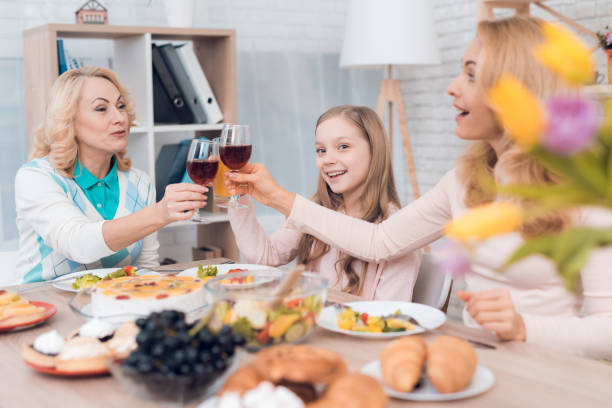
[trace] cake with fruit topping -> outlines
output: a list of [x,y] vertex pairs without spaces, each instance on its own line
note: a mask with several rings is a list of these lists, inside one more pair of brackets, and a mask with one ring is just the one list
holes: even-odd
[[184,276],[142,275],[144,276],[130,276],[99,282],[92,291],[91,298],[91,309],[93,315],[99,317],[131,314],[140,315],[147,315],[152,312],[170,309],[190,312],[204,305],[206,297],[203,287],[203,281],[197,278]]

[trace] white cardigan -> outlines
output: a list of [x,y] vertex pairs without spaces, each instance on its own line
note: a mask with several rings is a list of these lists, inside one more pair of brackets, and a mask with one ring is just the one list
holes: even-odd
[[[150,267],[158,265],[158,252],[159,244],[155,233],[148,236],[117,252],[112,251],[106,244],[102,232],[103,218],[89,201],[74,180],[60,175],[47,158],[33,160],[23,165],[17,173],[15,181],[15,195],[17,215],[17,224],[20,240],[17,270],[24,283],[52,279],[58,276],[77,271],[101,268],[113,268],[131,264],[143,267]],[[119,203],[114,219],[119,218],[135,212],[155,202],[155,189],[149,177],[142,171],[135,169],[127,171],[117,171],[120,193]]]

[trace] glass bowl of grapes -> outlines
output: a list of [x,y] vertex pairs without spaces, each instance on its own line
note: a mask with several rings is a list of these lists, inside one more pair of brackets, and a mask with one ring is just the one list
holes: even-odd
[[231,274],[231,279],[224,274],[207,282],[204,288],[212,294],[214,311],[209,326],[214,329],[229,325],[234,333],[242,336],[246,342],[246,350],[255,351],[270,345],[282,343],[298,343],[304,340],[311,332],[320,313],[326,298],[328,281],[319,274],[304,272],[298,280],[291,292],[282,298],[282,302],[276,301],[277,288],[286,272],[276,269],[249,271]]
[[187,323],[183,312],[172,310],[153,313],[146,317],[137,319],[136,324],[140,330],[136,338],[137,348],[124,360],[109,361],[109,368],[111,372],[128,391],[138,397],[150,400],[175,402],[181,404],[204,398],[215,393],[229,375],[239,364],[241,353],[239,348],[245,344],[244,337],[233,332],[230,326],[225,325],[214,331],[200,322]]

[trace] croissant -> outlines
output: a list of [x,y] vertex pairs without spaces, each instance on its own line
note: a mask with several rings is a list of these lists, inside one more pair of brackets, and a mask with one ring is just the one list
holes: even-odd
[[407,336],[390,342],[383,350],[380,357],[381,370],[385,383],[395,390],[402,392],[410,392],[419,381],[427,355],[426,344],[423,338],[419,336]]
[[436,389],[441,393],[450,393],[462,390],[469,385],[476,369],[477,363],[477,357],[471,345],[467,342],[461,339],[450,336],[439,336],[429,343],[427,354],[427,376]]

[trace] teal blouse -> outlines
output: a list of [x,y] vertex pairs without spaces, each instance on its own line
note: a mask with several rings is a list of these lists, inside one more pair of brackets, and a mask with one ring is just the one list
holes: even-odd
[[113,157],[113,164],[111,169],[107,175],[102,179],[98,179],[94,176],[77,160],[74,172],[73,179],[82,190],[88,200],[105,220],[112,220],[117,210],[119,202],[119,185],[117,173],[117,166],[116,161]]

